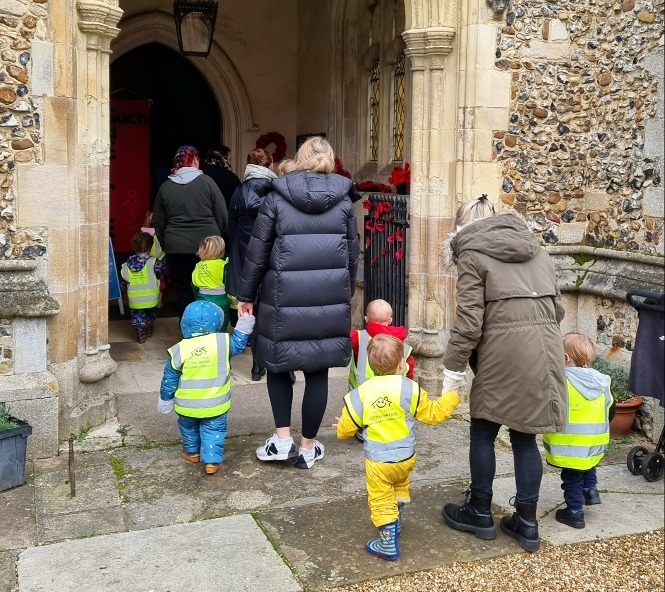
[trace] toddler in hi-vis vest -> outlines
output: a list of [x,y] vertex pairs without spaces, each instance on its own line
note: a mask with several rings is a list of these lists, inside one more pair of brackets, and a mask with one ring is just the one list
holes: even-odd
[[130,311],[130,322],[136,331],[138,343],[143,344],[152,334],[160,297],[159,279],[165,269],[162,262],[149,254],[153,245],[153,238],[150,234],[143,232],[137,232],[131,239],[131,246],[135,253],[121,266],[121,288],[127,292]]
[[410,501],[410,474],[415,466],[415,419],[431,425],[439,424],[450,416],[461,399],[454,390],[444,394],[434,401],[428,399],[427,393],[415,382],[405,376],[404,344],[395,337],[387,335],[376,335],[368,346],[368,357],[374,376],[346,395],[344,399],[345,406],[335,425],[340,439],[353,437],[359,430],[363,431],[367,490],[372,522],[379,528],[379,538],[368,541],[366,547],[369,553],[386,560],[396,560],[400,557],[399,538],[402,529],[401,516],[404,505]]
[[609,443],[609,422],[614,415],[615,404],[610,391],[611,378],[590,367],[595,359],[596,345],[588,336],[577,333],[567,333],[563,338],[568,390],[568,406],[566,422],[563,432],[543,435],[547,464],[561,468],[562,486],[566,507],[556,511],[555,518],[560,523],[579,529],[585,528],[584,506],[601,504],[597,486],[596,467],[603,457]]
[[230,358],[243,352],[246,347],[255,322],[254,316],[246,315],[239,319],[232,336],[225,332],[219,332],[224,322],[224,312],[212,302],[196,301],[186,307],[181,320],[181,329],[184,339],[168,350],[169,358],[165,367],[158,403],[158,412],[166,414],[176,411],[183,444],[182,458],[193,463],[205,463],[205,473],[211,475],[219,471],[222,465],[227,427],[227,414],[231,405],[231,393]]
[[225,241],[219,236],[212,235],[204,238],[200,243],[197,255],[201,261],[197,263],[192,274],[192,285],[197,300],[212,302],[220,307],[224,313],[224,322],[221,330],[226,331],[229,322],[230,302],[225,289],[228,258],[224,258],[225,252]]

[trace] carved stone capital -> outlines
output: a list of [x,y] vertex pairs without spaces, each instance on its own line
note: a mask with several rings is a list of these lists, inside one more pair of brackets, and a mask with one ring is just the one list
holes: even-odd
[[110,347],[107,343],[96,349],[85,353],[79,371],[79,380],[84,383],[92,383],[97,382],[114,373],[117,369],[117,363],[110,357]]
[[424,29],[412,29],[405,31],[402,35],[406,45],[405,53],[411,59],[412,69],[419,70],[425,69],[431,66],[438,67],[444,63],[446,57],[449,55],[453,48],[452,43],[456,33],[454,28],[450,27],[433,27]]
[[116,26],[124,12],[118,6],[117,0],[78,0],[76,4],[79,15],[79,20],[78,25],[80,30],[87,35],[87,45],[88,49],[98,49],[105,52],[110,52],[110,41],[117,36],[121,29]]

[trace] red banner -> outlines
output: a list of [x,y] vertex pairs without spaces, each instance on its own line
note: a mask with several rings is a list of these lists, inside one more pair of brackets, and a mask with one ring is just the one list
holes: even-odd
[[149,102],[145,100],[129,100],[113,99],[110,106],[111,115],[110,208],[110,232],[115,253],[131,253],[130,238],[143,226],[144,218],[150,206],[150,147]]

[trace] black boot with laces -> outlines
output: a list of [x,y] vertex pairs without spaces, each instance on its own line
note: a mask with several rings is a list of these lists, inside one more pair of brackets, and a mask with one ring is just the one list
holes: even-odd
[[514,502],[514,506],[516,510],[512,516],[503,517],[500,522],[501,530],[510,537],[517,539],[521,547],[528,552],[535,552],[539,550],[540,546],[537,517],[537,502],[530,502],[526,503]]
[[473,533],[477,538],[485,540],[491,540],[496,538],[496,529],[491,512],[491,505],[492,495],[481,494],[471,491],[467,491],[467,495],[465,503],[461,505],[449,503],[444,506],[442,513],[444,519],[448,525],[457,530]]

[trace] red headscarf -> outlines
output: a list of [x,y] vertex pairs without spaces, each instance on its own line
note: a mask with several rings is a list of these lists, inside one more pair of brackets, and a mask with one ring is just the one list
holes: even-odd
[[174,167],[171,172],[174,173],[180,168],[193,166],[194,160],[199,160],[199,155],[198,151],[194,146],[184,145],[177,150],[173,163]]

